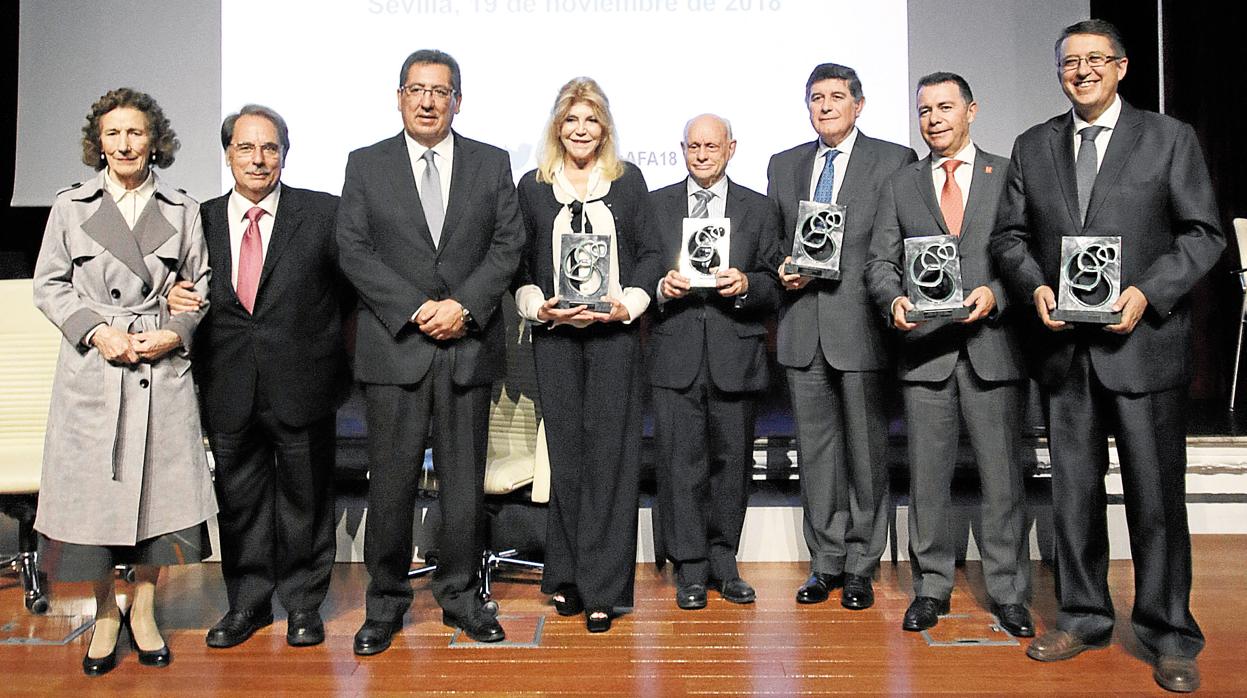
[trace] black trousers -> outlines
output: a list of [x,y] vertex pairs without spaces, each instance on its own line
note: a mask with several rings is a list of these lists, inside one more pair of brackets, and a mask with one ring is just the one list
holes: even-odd
[[335,452],[335,421],[332,413],[300,429],[282,423],[266,404],[257,403],[257,413],[239,433],[212,432],[209,436],[216,465],[214,485],[220,510],[218,514],[222,567],[231,611],[268,613],[274,592],[287,611],[318,609],[326,594],[335,557],[333,475]]
[[533,349],[551,467],[551,489],[542,590],[548,594],[575,586],[588,609],[632,607],[636,552],[641,415],[639,343],[635,327],[615,323],[608,326],[537,328],[533,330]]
[[409,608],[414,593],[407,575],[412,562],[415,502],[431,421],[433,461],[438,480],[441,523],[438,564],[431,586],[436,601],[449,614],[464,617],[481,606],[477,593],[477,571],[482,544],[479,528],[482,506],[490,385],[462,387],[452,382],[453,349],[438,350],[428,374],[415,385],[364,384],[369,436],[368,450],[370,465],[364,556],[370,579],[366,597],[366,617],[371,620],[399,621]]
[[1135,598],[1131,624],[1142,644],[1155,653],[1194,657],[1204,646],[1204,637],[1190,612],[1191,557],[1184,484],[1186,465],[1185,442],[1184,387],[1144,395],[1111,392],[1099,382],[1085,347],[1079,347],[1066,380],[1048,390],[1050,448],[1053,468],[1052,487],[1056,545],[1056,591],[1060,607],[1056,627],[1093,641],[1110,638],[1115,618],[1107,581],[1109,555],[1104,477],[1108,470],[1107,435],[1116,435],[1135,581]]
[[705,358],[691,386],[679,390],[654,386],[652,393],[660,522],[655,522],[665,541],[668,555],[674,560],[679,584],[705,583],[711,578],[724,581],[739,577],[736,560],[747,504],[755,421],[755,393],[725,392],[714,386]]

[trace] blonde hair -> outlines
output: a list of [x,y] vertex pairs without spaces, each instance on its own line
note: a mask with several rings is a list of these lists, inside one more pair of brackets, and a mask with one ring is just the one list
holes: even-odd
[[541,182],[552,183],[555,171],[562,162],[566,152],[560,138],[563,122],[574,105],[578,103],[587,104],[593,111],[603,129],[602,140],[597,153],[597,162],[602,168],[607,181],[618,179],[624,173],[624,165],[619,157],[614,124],[609,108],[609,101],[595,80],[587,77],[577,77],[569,81],[560,89],[551,112],[551,118],[545,130],[539,152],[537,180]]

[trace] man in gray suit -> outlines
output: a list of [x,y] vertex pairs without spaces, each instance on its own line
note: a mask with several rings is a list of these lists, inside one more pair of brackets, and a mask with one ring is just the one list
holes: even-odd
[[[882,188],[866,270],[866,282],[874,302],[904,336],[898,370],[906,412],[910,474],[909,537],[915,596],[903,618],[902,629],[916,632],[936,625],[939,615],[947,613],[954,579],[955,543],[949,533],[950,486],[957,459],[960,418],[964,418],[978,465],[982,503],[982,526],[977,540],[992,608],[1002,627],[1015,636],[1035,635],[1027,606],[1029,581],[1023,475],[1017,452],[1024,372],[1017,338],[1005,315],[1007,304],[1001,281],[993,269],[987,250],[1009,161],[976,148],[969,133],[978,108],[968,84],[960,75],[939,71],[919,79],[916,101],[920,132],[931,152],[928,157],[897,172]],[[905,237],[955,235],[968,316],[960,321],[908,322],[905,313],[914,307],[905,290]]]
[[817,66],[808,78],[805,92],[810,121],[819,138],[772,156],[768,169],[768,195],[780,208],[783,225],[782,254],[791,249],[801,200],[835,203],[846,208],[839,281],[816,280],[779,269],[785,292],[778,329],[777,361],[786,367],[796,421],[804,514],[804,536],[811,555],[811,575],[796,593],[798,603],[817,603],[827,600],[830,590],[843,585],[841,604],[856,611],[873,605],[872,578],[885,545],[887,533],[887,425],[883,409],[884,372],[890,362],[885,329],[874,312],[861,279],[880,186],[899,167],[918,160],[912,149],[866,136],[855,127],[865,103],[860,81],[852,68],[830,63]]
[[505,345],[499,301],[518,265],[524,234],[507,152],[453,133],[450,126],[462,100],[459,66],[451,56],[439,51],[421,50],[410,55],[401,68],[397,96],[404,132],[349,155],[337,223],[340,265],[360,296],[354,376],[363,384],[367,412],[370,468],[364,558],[371,578],[366,599],[366,620],[354,638],[354,653],[369,656],[387,650],[413,597],[407,574],[412,558],[415,495],[431,419],[436,421],[432,442],[442,524],[438,566],[432,586],[445,622],[479,641],[501,641],[505,634],[495,618],[484,611],[476,590],[480,543],[477,534],[481,512],[490,386],[505,367]]

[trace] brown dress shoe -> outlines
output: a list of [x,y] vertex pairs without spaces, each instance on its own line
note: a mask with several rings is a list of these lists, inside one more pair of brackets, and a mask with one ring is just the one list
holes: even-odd
[[1198,689],[1200,684],[1200,678],[1198,669],[1195,659],[1184,657],[1168,655],[1162,655],[1157,660],[1154,667],[1153,677],[1157,684],[1168,691],[1184,693],[1192,692]]
[[1027,655],[1033,659],[1046,662],[1067,660],[1089,649],[1101,649],[1107,646],[1107,641],[1096,643],[1085,641],[1074,634],[1063,630],[1055,630],[1048,632],[1031,642],[1026,651]]

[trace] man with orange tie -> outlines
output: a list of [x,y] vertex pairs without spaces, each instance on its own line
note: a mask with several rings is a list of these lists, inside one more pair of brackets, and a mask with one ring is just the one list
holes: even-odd
[[[950,607],[956,547],[949,530],[950,490],[957,459],[960,419],[964,417],[979,470],[983,520],[977,540],[992,611],[1004,629],[1016,636],[1033,636],[1033,624],[1026,606],[1030,583],[1023,475],[1017,452],[1024,372],[1017,336],[1008,321],[1006,296],[987,252],[1009,161],[976,148],[969,133],[978,108],[968,84],[960,75],[940,71],[919,79],[916,99],[921,136],[930,149],[929,157],[900,169],[881,189],[865,276],[870,296],[904,338],[898,368],[906,414],[910,471],[909,539],[915,597],[905,614],[902,629],[915,632],[934,626]],[[907,321],[905,312],[914,308],[904,285],[905,237],[953,235],[960,261],[961,283],[969,316],[961,320]]]

